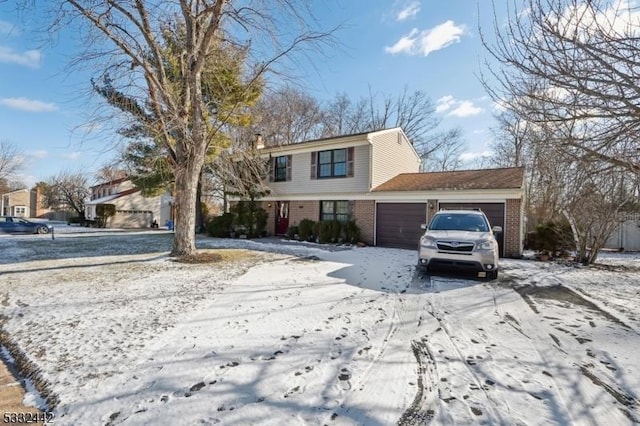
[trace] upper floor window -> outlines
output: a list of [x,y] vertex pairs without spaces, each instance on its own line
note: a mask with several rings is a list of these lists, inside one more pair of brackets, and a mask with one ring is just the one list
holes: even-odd
[[291,154],[286,156],[280,156],[272,158],[272,166],[271,171],[270,180],[274,182],[282,182],[291,180],[291,168],[292,158]]
[[353,160],[354,148],[346,148],[322,151],[311,153],[311,159],[312,163],[311,168],[311,179],[321,178],[348,177],[353,177]]

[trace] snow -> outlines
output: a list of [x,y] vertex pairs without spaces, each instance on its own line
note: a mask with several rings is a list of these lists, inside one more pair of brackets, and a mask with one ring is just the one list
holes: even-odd
[[640,254],[603,253],[597,265],[589,268],[526,260],[503,260],[501,278],[491,282],[456,276],[420,276],[415,270],[416,252],[401,249],[340,247],[285,242],[274,239],[248,240],[198,239],[199,249],[231,249],[246,256],[211,264],[178,264],[167,257],[173,234],[164,230],[130,231],[89,230],[59,225],[54,236],[0,236],[0,303],[5,320],[1,327],[29,359],[57,399],[55,424],[313,424],[514,424],[632,424],[639,421],[638,406],[640,379],[636,353],[640,345]]

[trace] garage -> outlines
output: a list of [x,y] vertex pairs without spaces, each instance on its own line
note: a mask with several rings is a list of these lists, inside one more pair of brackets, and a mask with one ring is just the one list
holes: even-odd
[[109,227],[116,228],[145,228],[150,227],[153,220],[153,212],[149,211],[135,210],[117,210],[116,215],[112,217],[109,223]]
[[[495,226],[500,226],[504,231],[505,227],[505,203],[439,203],[439,209],[480,209],[487,217],[492,227]],[[504,256],[504,232],[495,235],[500,249],[500,257]]]
[[422,231],[420,225],[426,223],[426,203],[376,203],[376,246],[410,249],[417,249]]

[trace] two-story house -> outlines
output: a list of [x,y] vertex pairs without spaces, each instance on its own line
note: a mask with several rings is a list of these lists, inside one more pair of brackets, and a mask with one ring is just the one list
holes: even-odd
[[31,191],[28,189],[19,189],[0,195],[0,215],[23,217],[27,218],[32,216],[32,208]]
[[129,178],[123,178],[99,184],[91,187],[91,199],[85,203],[85,219],[90,220],[97,220],[97,204],[114,204],[116,209],[116,215],[110,218],[106,226],[110,228],[148,228],[154,221],[162,227],[171,218],[172,208],[171,203],[173,198],[166,194],[155,196],[144,196],[140,188],[136,187]]
[[524,170],[520,168],[428,173],[420,173],[420,157],[401,128],[384,130],[316,140],[278,147],[261,148],[262,156],[270,159],[271,171],[267,184],[271,192],[261,199],[262,206],[269,214],[267,228],[270,234],[285,234],[289,226],[298,224],[302,219],[323,220],[355,220],[361,231],[362,240],[367,244],[390,247],[416,249],[421,233],[420,225],[428,222],[431,214],[441,208],[481,208],[494,225],[503,226],[503,232],[499,237],[503,255],[518,256],[522,253],[523,229],[522,201]]

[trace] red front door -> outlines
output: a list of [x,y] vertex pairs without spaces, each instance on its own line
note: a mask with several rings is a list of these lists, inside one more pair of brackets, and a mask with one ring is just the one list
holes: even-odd
[[280,201],[276,203],[276,235],[283,235],[287,234],[289,226],[289,201]]

